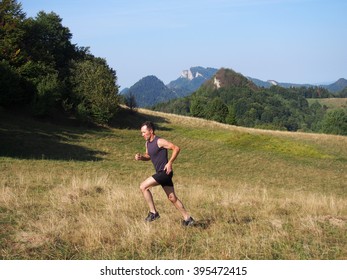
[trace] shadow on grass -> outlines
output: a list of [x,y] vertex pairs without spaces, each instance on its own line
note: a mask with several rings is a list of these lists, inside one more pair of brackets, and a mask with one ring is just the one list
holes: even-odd
[[[101,160],[106,153],[101,151],[90,149],[81,145],[79,141],[84,134],[92,134],[99,135],[106,132],[110,132],[109,128],[92,125],[83,125],[77,121],[69,119],[66,117],[56,117],[53,119],[36,119],[31,117],[24,113],[12,112],[0,110],[0,157],[9,157],[23,159],[72,160],[83,161],[96,161]],[[119,112],[110,124],[110,127],[124,129],[133,129],[140,130],[141,124],[148,120],[154,122],[158,130],[166,131],[171,130],[165,126],[169,121],[162,117],[141,113],[124,108],[120,108]]]
[[191,227],[205,229],[209,228],[214,221],[211,219],[208,219],[204,220],[199,220],[195,221],[193,225],[189,226]]
[[120,109],[116,116],[113,120],[110,125],[113,127],[123,129],[132,129],[139,130],[141,129],[141,125],[146,121],[151,121],[154,123],[157,130],[165,131],[169,131],[172,130],[168,128],[164,125],[170,122],[169,121],[163,117],[150,115],[149,114],[141,113],[135,110],[133,111],[124,108],[120,108]]
[[[100,130],[106,130],[103,128],[97,128],[77,127],[51,123],[44,121],[21,115],[17,115],[7,112],[0,112],[0,157],[9,157],[23,159],[40,159],[63,160],[92,161],[96,161],[101,160],[101,156],[107,154],[101,151],[93,150],[79,145],[78,141],[83,134],[87,133],[89,134],[96,133]],[[76,144],[73,143],[75,140]]]

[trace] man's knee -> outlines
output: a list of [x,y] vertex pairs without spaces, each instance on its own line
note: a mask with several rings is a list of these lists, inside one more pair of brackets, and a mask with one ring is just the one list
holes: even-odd
[[142,182],[140,185],[140,190],[143,192],[147,190],[147,187],[145,183],[146,182]]
[[148,190],[152,187],[157,185],[157,182],[151,177],[143,181],[140,185],[140,189],[143,193],[144,192]]
[[173,203],[175,203],[177,200],[177,198],[175,194],[174,193],[170,193],[169,195],[168,193],[168,199]]

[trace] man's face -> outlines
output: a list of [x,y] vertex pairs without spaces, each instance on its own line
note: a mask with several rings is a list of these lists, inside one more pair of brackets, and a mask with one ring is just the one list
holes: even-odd
[[141,128],[141,133],[145,140],[148,141],[149,141],[153,133],[153,131],[148,129],[146,125]]

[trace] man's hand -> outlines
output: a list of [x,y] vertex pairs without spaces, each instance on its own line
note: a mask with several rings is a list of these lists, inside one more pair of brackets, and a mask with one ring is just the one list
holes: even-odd
[[150,156],[146,153],[143,155],[139,153],[136,153],[135,158],[136,161],[146,161],[150,160]]
[[136,159],[138,161],[142,159],[142,157],[140,153],[136,153],[135,157],[135,161]]
[[165,165],[164,170],[165,172],[166,170],[166,174],[170,174],[172,170],[172,164],[169,162]]

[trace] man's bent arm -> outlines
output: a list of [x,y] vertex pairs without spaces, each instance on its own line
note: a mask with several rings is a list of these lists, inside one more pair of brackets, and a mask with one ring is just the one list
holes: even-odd
[[144,155],[140,154],[141,153],[137,153],[135,156],[135,160],[140,161],[149,161],[150,159],[150,155],[149,157],[147,146],[147,142],[146,145],[146,151]]
[[158,146],[161,147],[172,150],[172,154],[165,167],[164,170],[166,170],[166,173],[169,174],[172,170],[172,165],[175,160],[177,157],[180,151],[180,148],[172,143],[164,139],[160,138],[158,141]]
[[146,153],[144,155],[140,155],[140,160],[145,161],[149,161],[150,160],[150,156]]

